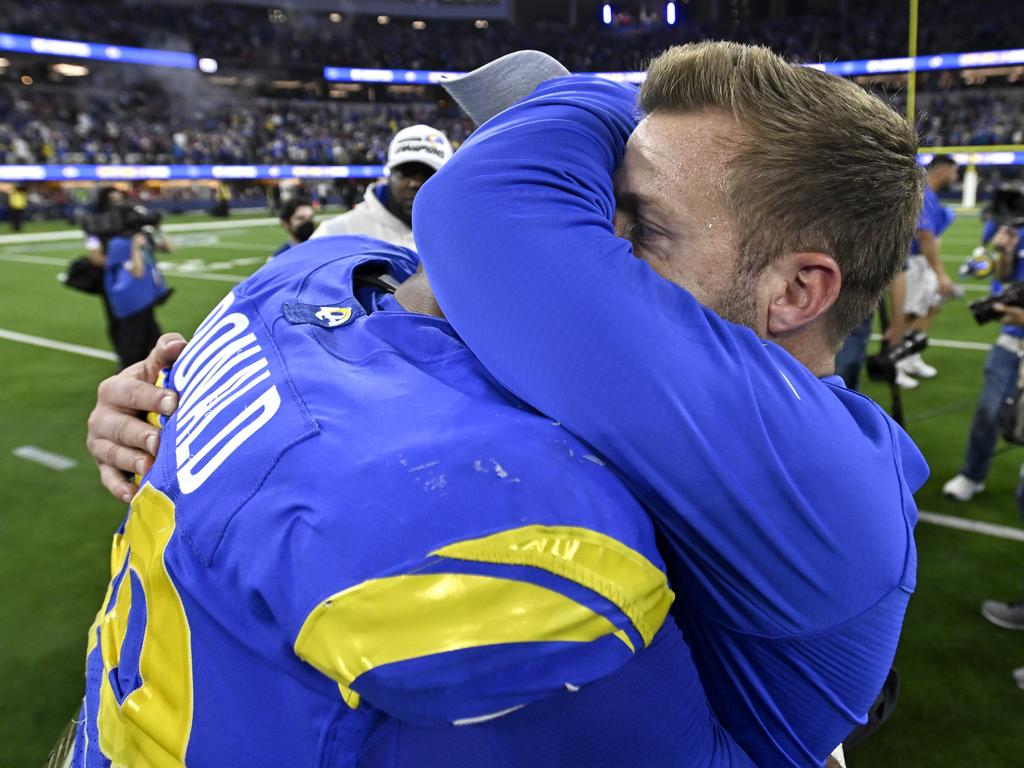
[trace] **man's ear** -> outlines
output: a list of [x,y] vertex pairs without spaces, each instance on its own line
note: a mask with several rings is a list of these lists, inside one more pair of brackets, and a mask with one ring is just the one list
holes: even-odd
[[838,265],[830,255],[818,252],[798,252],[785,255],[770,267],[773,288],[768,307],[767,328],[769,336],[785,336],[801,330],[825,314],[833,305],[839,295],[841,284],[841,273]]

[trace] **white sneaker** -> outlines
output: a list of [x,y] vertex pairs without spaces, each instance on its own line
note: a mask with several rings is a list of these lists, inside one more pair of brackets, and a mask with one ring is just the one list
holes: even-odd
[[1019,688],[1024,689],[1024,666],[1013,671],[1013,677],[1016,683]]
[[929,379],[935,377],[937,373],[937,369],[925,363],[919,354],[915,354],[897,363],[897,367],[905,373],[918,378]]
[[898,367],[897,368],[895,382],[900,389],[911,390],[919,386],[919,382]]
[[969,501],[978,493],[982,492],[985,488],[984,483],[978,483],[971,480],[963,474],[957,474],[955,477],[945,483],[942,489],[943,495],[958,501],[963,502]]

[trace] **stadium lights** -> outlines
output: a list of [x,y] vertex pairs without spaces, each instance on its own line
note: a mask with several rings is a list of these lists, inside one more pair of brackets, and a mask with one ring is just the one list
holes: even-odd
[[340,23],[342,20],[342,14],[335,12],[329,13],[329,21],[333,23]]
[[381,15],[377,17],[377,23],[382,26],[390,23],[390,17],[386,15]]
[[[55,56],[164,67],[196,69],[199,59],[193,54],[179,51],[130,47],[117,45],[36,37],[0,32],[0,50],[39,56]],[[935,54],[919,56],[915,59],[907,57],[802,64],[807,66],[844,77],[907,72],[913,69],[918,72],[1018,66],[1024,64],[1024,48],[1006,50]],[[373,70],[354,68],[325,67],[325,80],[359,82],[352,74],[366,72],[382,73],[375,81],[400,79],[405,84],[421,83],[428,84],[436,82],[435,73],[423,70]],[[613,79],[623,79],[629,82],[643,82],[643,72],[628,73],[602,73]],[[611,25],[613,17],[611,3],[603,4],[603,21]],[[376,19],[381,26],[391,22],[390,16],[379,15]],[[479,29],[486,29],[490,23],[479,18],[474,25]]]
[[602,20],[605,25],[610,25],[612,22],[612,10],[611,5],[606,3],[602,7]]
[[25,75],[20,78],[21,83],[26,86],[31,86],[34,81],[32,77],[28,75]]
[[380,165],[335,165],[331,166],[311,165],[107,165],[80,164],[76,165],[48,164],[44,165],[0,165],[0,182],[41,181],[118,181],[238,179],[336,178],[373,179],[384,175],[384,167]]
[[417,30],[421,30],[425,29],[427,25],[425,21],[420,20],[416,20],[412,22],[412,28]]
[[676,11],[676,6],[675,2],[668,2],[666,5],[666,12],[665,17],[667,25],[675,25],[677,20]]
[[53,64],[51,69],[55,74],[67,77],[80,77],[87,76],[90,71],[87,67],[81,65],[62,63]]
[[219,65],[216,59],[210,58],[200,58],[198,61],[198,68],[203,72],[207,74],[213,74],[217,72],[219,68]]
[[8,59],[4,58],[0,58],[0,69],[8,67],[10,63]]

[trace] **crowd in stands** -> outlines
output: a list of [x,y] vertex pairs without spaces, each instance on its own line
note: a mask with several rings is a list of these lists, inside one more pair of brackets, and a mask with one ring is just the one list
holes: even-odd
[[66,88],[0,88],[0,164],[48,163],[321,164],[384,164],[389,139],[401,126],[426,122],[445,131],[456,145],[462,142],[472,127],[467,118],[440,113],[434,105],[381,105],[347,106],[320,101],[281,100],[223,101],[185,107],[155,90],[98,91]]
[[[674,27],[639,17],[617,26],[583,23],[569,35],[561,25],[522,28],[500,21],[478,30],[468,21],[429,22],[424,30],[413,29],[405,18],[380,25],[375,17],[345,17],[342,23],[329,23],[326,14],[206,2],[199,13],[181,13],[181,6],[155,2],[78,3],[71,0],[38,0],[30,4],[0,0],[0,31],[188,50],[268,73],[275,65],[316,70],[323,64],[462,70],[472,68],[507,51],[526,47],[546,49],[577,71],[639,70],[652,53],[681,41],[709,36],[759,42],[804,61],[901,55],[906,37],[906,3],[887,0],[874,4],[870,14],[821,14],[753,20],[743,17],[703,26],[684,20]],[[354,104],[308,99],[258,99],[221,88],[168,88],[165,81],[118,83],[116,73],[91,75],[88,85],[23,87],[14,80],[0,86],[0,164],[53,163],[381,164],[391,135],[401,126],[421,122],[443,129],[458,147],[472,126],[454,110],[429,104]],[[924,145],[972,145],[1024,143],[1024,88],[961,88],[929,92],[929,79],[921,77],[918,125]],[[1017,45],[1013,32],[1024,27],[1024,3],[1007,4],[996,19],[980,0],[933,0],[921,18],[919,47],[922,52],[990,49]],[[898,90],[892,100],[902,109]]]
[[[375,16],[343,17],[338,24],[329,22],[327,13],[205,2],[199,12],[182,13],[179,4],[126,2],[82,3],[75,0],[0,0],[0,31],[70,39],[182,50],[216,58],[224,65],[278,67],[313,70],[325,65],[456,70],[469,69],[506,52],[521,48],[538,48],[554,55],[575,71],[638,69],[654,53],[672,44],[711,37],[766,44],[779,52],[808,62],[906,55],[908,25],[906,0],[879,0],[868,11],[847,0],[832,13],[754,17],[745,12],[734,17],[723,2],[720,21],[697,23],[687,17],[688,7],[680,3],[681,21],[670,28],[657,18],[632,18],[630,23],[604,26],[595,19],[583,19],[571,32],[563,25],[524,27],[496,21],[478,30],[471,20],[427,22],[423,29],[414,29],[409,19],[395,17],[382,26]],[[922,10],[919,26],[919,51],[923,54],[1019,47],[1019,30],[1024,26],[1024,2],[1000,3],[997,14],[987,0],[932,0]]]
[[945,93],[932,94],[925,103],[918,126],[922,144],[936,146],[1024,144],[1024,88],[1019,87],[1015,90],[964,90]]
[[[433,104],[346,104],[330,101],[222,98],[185,105],[155,88],[94,90],[77,88],[0,86],[0,164],[60,163],[309,164],[321,165],[383,164],[390,137],[403,126],[424,122],[445,131],[457,147],[473,129],[468,119],[449,108],[442,109]],[[965,88],[919,95],[918,123],[923,145],[1024,144],[1024,88]]]

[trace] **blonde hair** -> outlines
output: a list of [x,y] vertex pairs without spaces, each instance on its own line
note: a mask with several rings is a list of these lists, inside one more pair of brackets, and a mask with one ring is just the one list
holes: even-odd
[[727,42],[705,42],[672,47],[653,60],[639,96],[644,113],[697,111],[708,108],[725,108],[737,119],[744,137],[728,164],[724,186],[726,202],[735,221],[740,252],[740,268],[746,275],[757,275],[775,259],[788,252],[815,251],[831,254],[842,272],[842,289],[825,322],[829,340],[835,346],[874,309],[881,294],[905,260],[918,218],[923,190],[923,173],[916,159],[917,139],[913,130],[892,108],[853,83],[811,68],[793,66],[766,48]]

